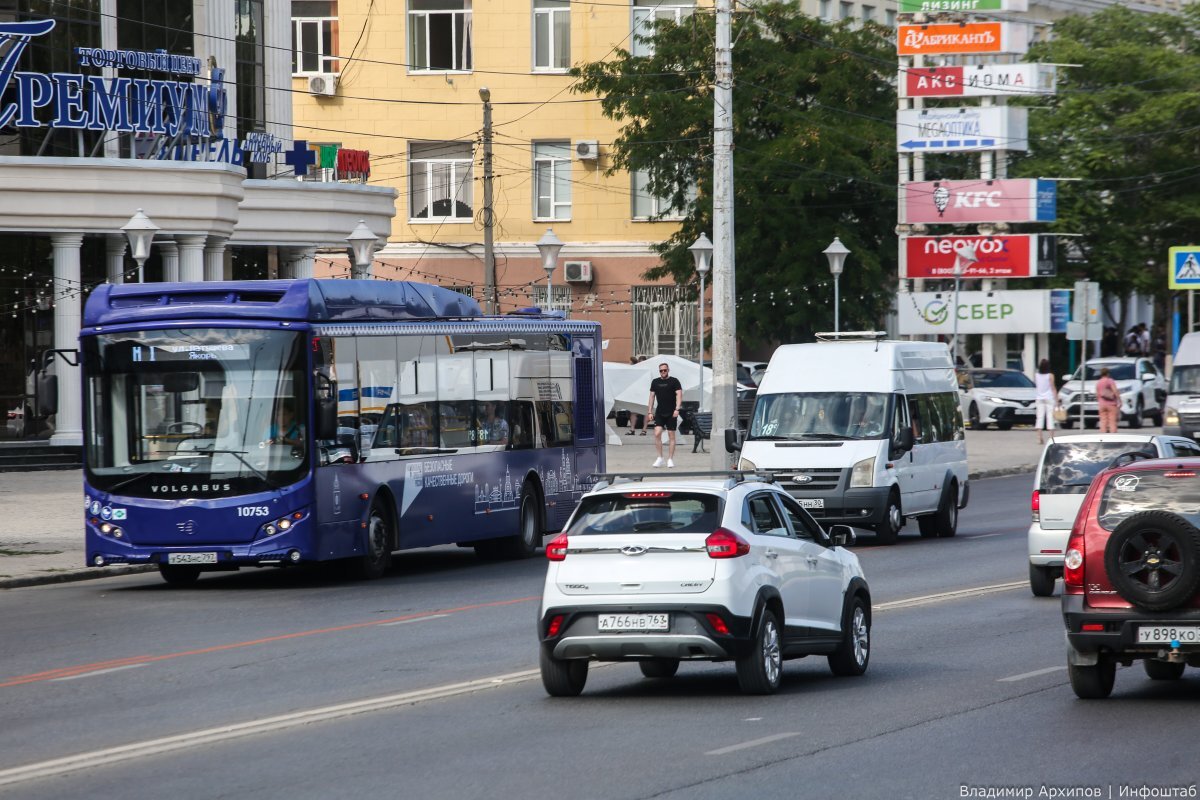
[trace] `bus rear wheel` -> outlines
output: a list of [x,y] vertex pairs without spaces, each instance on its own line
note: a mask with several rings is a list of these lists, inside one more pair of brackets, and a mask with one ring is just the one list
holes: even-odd
[[202,571],[199,567],[191,566],[159,564],[160,575],[167,584],[179,587],[193,585],[198,579]]
[[475,546],[476,552],[480,557],[488,559],[521,559],[533,556],[542,543],[543,531],[537,491],[528,483],[522,487],[518,509],[518,527],[515,535],[478,542]]
[[381,578],[389,569],[395,541],[389,514],[377,498],[372,505],[367,525],[364,546],[364,553],[353,561],[353,577],[362,580],[373,580]]

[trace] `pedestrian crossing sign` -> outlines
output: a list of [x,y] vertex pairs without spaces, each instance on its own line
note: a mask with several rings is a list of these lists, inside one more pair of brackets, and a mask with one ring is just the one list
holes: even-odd
[[1182,246],[1169,248],[1169,289],[1200,289],[1200,246]]

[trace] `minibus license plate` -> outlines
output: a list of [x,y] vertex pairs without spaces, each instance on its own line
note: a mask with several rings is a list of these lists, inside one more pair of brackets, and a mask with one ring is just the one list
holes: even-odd
[[669,631],[669,615],[665,613],[653,613],[651,614],[600,614],[598,620],[598,630],[602,632],[635,631]]
[[799,499],[800,507],[807,508],[824,509],[824,499]]
[[169,553],[167,564],[172,565],[217,564],[217,553],[213,552],[192,552],[190,553]]
[[1183,644],[1193,644],[1200,643],[1200,627],[1192,626],[1181,626],[1143,625],[1138,628],[1137,640],[1138,644],[1169,644],[1175,640]]

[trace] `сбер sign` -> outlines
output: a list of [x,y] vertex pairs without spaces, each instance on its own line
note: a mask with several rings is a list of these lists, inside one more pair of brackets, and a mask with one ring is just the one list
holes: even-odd
[[937,292],[897,293],[897,312],[898,332],[903,335],[949,334],[954,330],[953,314],[958,314],[958,334],[1027,333],[1043,333],[1051,331],[1051,292],[1047,290],[1000,290],[991,292],[975,291],[959,291],[956,298],[953,291]]

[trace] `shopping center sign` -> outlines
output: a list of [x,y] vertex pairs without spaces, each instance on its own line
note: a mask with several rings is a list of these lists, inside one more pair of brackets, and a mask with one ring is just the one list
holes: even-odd
[[1033,179],[975,179],[971,180],[916,182],[899,185],[899,223],[924,223],[1051,222],[1056,220],[1056,184],[1053,180]]
[[[1016,234],[989,236],[905,236],[900,239],[900,278],[923,278],[953,279],[957,264],[961,269],[960,277],[968,279],[1046,277],[1056,274],[1057,239],[1054,235]],[[973,259],[964,258],[964,254],[972,251]]]
[[1047,64],[983,64],[966,66],[915,67],[902,69],[898,83],[899,93],[902,98],[931,97],[1034,96],[1055,94],[1056,66]]

